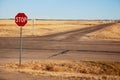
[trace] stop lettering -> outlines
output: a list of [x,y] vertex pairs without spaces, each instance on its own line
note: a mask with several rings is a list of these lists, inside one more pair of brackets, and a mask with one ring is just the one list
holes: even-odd
[[19,22],[24,22],[28,19],[25,17],[17,17],[15,18],[16,20],[14,21]]

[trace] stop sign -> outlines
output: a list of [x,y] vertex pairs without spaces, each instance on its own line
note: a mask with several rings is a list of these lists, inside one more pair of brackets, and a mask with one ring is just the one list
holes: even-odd
[[18,13],[15,17],[15,22],[18,26],[23,27],[27,22],[27,16],[23,13]]

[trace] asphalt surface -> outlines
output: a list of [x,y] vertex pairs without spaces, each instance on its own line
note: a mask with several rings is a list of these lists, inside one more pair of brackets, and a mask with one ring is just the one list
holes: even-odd
[[[39,37],[24,37],[23,40],[23,47],[22,60],[38,60],[45,59],[66,60],[77,60],[94,61],[120,61],[120,42],[109,41],[97,40],[91,40],[87,39],[85,40],[81,38],[92,32],[102,29],[111,25],[116,24],[114,23],[110,23],[108,24],[103,24],[91,27],[81,29],[72,31],[59,33],[45,36]],[[1,37],[0,40],[0,62],[17,61],[19,57],[19,51],[20,46],[19,42],[21,40],[18,38],[13,38],[9,37],[5,38]]]

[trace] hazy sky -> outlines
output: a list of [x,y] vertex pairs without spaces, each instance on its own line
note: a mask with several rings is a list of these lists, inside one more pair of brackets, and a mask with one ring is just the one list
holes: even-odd
[[28,18],[32,18],[47,19],[120,19],[120,0],[0,0],[0,18],[14,18],[15,15],[19,12],[23,12],[27,14]]

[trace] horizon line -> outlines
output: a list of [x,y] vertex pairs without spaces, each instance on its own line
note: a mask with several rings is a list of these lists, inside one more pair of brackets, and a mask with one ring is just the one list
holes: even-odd
[[[115,21],[119,21],[120,19],[46,19],[34,18],[34,20],[67,20],[69,21],[74,20],[94,20],[92,21],[96,20],[101,21],[101,20],[108,21],[112,20]],[[14,20],[14,18],[0,18],[0,20]],[[27,19],[29,20],[33,20],[32,18]]]

